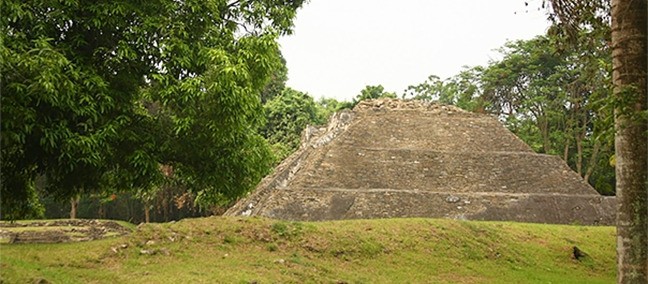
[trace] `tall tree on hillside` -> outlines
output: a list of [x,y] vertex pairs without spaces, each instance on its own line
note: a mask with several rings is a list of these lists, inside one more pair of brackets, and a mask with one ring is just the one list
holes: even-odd
[[[617,219],[617,247],[618,283],[648,283],[648,112],[648,57],[648,2],[644,0],[611,0],[611,25],[612,35],[611,40],[613,64],[613,75],[615,114],[615,138],[618,212]],[[591,23],[601,13],[598,9],[604,1],[551,0],[553,9],[562,21],[576,29],[583,23]]]

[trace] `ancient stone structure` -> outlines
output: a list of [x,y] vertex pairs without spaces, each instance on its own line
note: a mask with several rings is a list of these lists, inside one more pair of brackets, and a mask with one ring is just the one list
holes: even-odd
[[545,223],[580,224],[614,224],[614,198],[601,196],[574,172],[558,157],[534,153],[528,146],[505,128],[496,118],[482,114],[470,113],[454,107],[415,101],[375,100],[360,103],[351,111],[343,111],[334,115],[325,129],[309,128],[303,132],[303,146],[275,169],[274,173],[264,179],[255,191],[231,208],[225,215],[256,215],[289,220],[324,220],[370,218],[420,217],[449,218],[475,220],[500,220]]

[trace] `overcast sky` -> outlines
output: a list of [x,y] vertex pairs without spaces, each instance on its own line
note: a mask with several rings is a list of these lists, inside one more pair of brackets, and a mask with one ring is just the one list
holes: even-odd
[[502,46],[507,40],[530,39],[537,35],[544,34],[548,26],[544,9],[540,9],[540,0],[529,1],[529,7],[525,7],[523,0],[344,0],[312,0],[298,11],[293,35],[281,38],[279,42],[289,70],[288,86],[308,93],[315,98],[326,97],[349,100],[354,97],[367,85],[383,85],[387,91],[395,92],[400,95],[407,86],[421,83],[431,74],[445,78],[455,75],[465,66],[485,65],[489,60],[498,58],[498,53],[494,50]]

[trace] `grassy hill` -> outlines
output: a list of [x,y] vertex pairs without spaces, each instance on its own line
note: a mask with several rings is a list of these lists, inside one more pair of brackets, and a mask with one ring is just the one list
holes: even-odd
[[[613,283],[615,279],[615,232],[613,227],[596,227],[446,220],[442,219],[397,219],[320,222],[288,222],[265,219],[210,217],[169,223],[142,225],[129,236],[79,243],[49,244],[5,244],[0,246],[0,275],[3,283],[83,283]],[[574,245],[589,255],[579,260],[573,258]]]

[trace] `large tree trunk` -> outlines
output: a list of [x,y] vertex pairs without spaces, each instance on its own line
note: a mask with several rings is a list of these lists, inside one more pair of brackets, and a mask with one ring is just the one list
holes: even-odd
[[618,215],[617,216],[617,249],[618,283],[648,283],[648,185],[647,181],[648,171],[648,120],[640,114],[647,109],[648,99],[646,88],[648,67],[647,55],[648,5],[646,0],[612,0],[612,46],[614,95],[618,103],[615,112],[615,144]]

